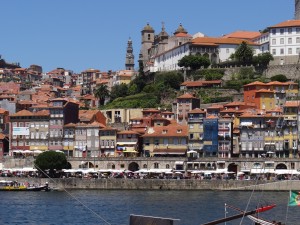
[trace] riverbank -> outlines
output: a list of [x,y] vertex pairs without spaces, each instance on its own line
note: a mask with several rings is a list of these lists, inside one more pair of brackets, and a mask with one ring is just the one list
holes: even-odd
[[249,191],[253,190],[276,191],[300,190],[300,180],[269,181],[261,180],[257,181],[253,180],[206,180],[184,179],[179,180],[171,179],[116,179],[112,178],[106,179],[87,179],[71,178],[59,179],[37,178],[17,178],[3,177],[2,180],[15,180],[21,183],[29,182],[31,184],[43,184],[47,182],[49,183],[50,188],[54,188],[58,190],[65,190],[63,189],[72,190],[137,190],[215,190],[230,191],[234,190],[243,191],[241,190]]

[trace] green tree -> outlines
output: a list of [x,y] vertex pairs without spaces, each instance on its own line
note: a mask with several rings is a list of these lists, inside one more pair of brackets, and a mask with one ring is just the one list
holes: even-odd
[[146,82],[147,78],[144,72],[144,68],[143,63],[142,61],[139,61],[139,73],[137,77],[132,81],[132,84],[136,84],[137,88],[137,93],[140,93],[146,85]]
[[94,94],[97,99],[99,99],[99,104],[100,106],[104,105],[105,101],[106,98],[110,96],[110,93],[107,86],[108,85],[102,84],[100,86],[95,89],[94,90]]
[[186,68],[190,68],[193,71],[202,68],[202,67],[205,68],[209,67],[211,63],[210,62],[209,58],[205,57],[206,56],[194,55],[187,55],[189,56],[185,56],[178,61],[178,66]]
[[272,54],[268,52],[264,52],[266,53],[258,54],[258,55],[253,57],[253,62],[261,67],[265,68],[269,65],[270,61],[274,60],[274,58]]
[[243,63],[244,64],[251,62],[252,62],[253,55],[253,51],[252,47],[250,47],[244,40],[238,47],[236,50],[234,54],[234,58],[238,61]]
[[64,153],[52,151],[47,151],[38,155],[35,161],[34,162],[35,166],[38,170],[43,172],[45,174],[47,169],[48,171],[49,169],[49,176],[51,177],[55,177],[55,170],[57,171],[70,168],[70,164],[68,162]]
[[128,89],[128,93],[129,95],[133,95],[138,93],[138,89],[137,84],[133,83],[135,84],[131,84]]
[[113,86],[110,93],[110,100],[112,101],[116,99],[117,98],[122,97],[126,97],[128,94],[128,88],[127,84],[121,83],[123,84]]
[[273,76],[269,79],[272,81],[287,82],[288,80],[288,79],[285,75],[281,74],[279,74],[274,76]]
[[171,72],[160,72],[155,74],[155,85],[161,85],[161,83],[164,87],[162,88],[170,88],[179,90],[180,88],[181,83],[184,81],[183,75],[180,73],[173,71],[169,71]]

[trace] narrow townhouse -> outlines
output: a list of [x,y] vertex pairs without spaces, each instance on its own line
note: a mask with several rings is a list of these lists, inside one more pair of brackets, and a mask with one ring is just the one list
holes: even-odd
[[203,120],[206,116],[206,112],[198,108],[197,108],[193,110],[191,110],[188,114],[188,152],[187,152],[191,157],[195,157],[195,156],[199,157],[203,157],[203,130],[204,132],[203,125]]
[[163,126],[149,127],[146,133],[142,136],[143,140],[143,148],[142,155],[148,157],[156,156],[175,157],[181,157],[185,156],[188,149],[188,127],[185,125],[171,124],[168,126]]

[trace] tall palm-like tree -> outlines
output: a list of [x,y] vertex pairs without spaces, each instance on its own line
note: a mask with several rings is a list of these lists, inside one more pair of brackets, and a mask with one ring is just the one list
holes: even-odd
[[110,93],[107,86],[108,85],[102,84],[95,89],[94,90],[94,94],[97,99],[99,99],[99,106],[100,106],[104,105],[105,101],[106,98],[110,96]]

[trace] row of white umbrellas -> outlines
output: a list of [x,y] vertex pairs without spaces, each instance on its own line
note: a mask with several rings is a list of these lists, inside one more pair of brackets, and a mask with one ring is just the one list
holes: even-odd
[[[47,150],[44,151],[40,150],[13,150],[14,153],[29,154],[38,154],[42,153],[46,151],[49,151]],[[58,152],[63,153],[63,151],[59,150],[55,150],[55,152]]]

